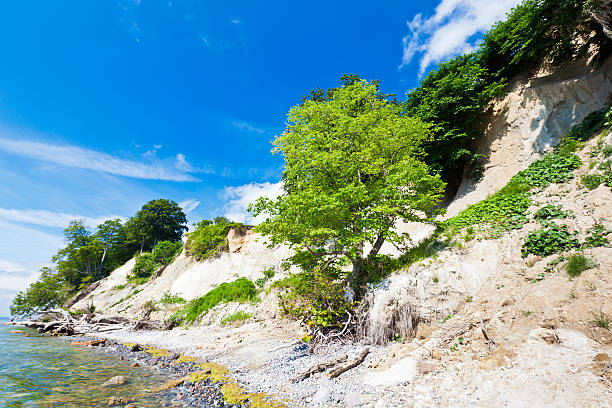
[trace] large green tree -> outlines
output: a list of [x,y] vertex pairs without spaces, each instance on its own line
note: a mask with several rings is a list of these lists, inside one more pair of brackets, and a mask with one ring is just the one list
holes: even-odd
[[183,232],[187,229],[187,219],[181,207],[175,201],[164,199],[158,199],[147,202],[135,216],[128,220],[126,227],[130,237],[139,244],[141,253],[144,250],[152,250],[158,241],[169,241],[173,242],[181,240]]
[[274,152],[282,154],[285,160],[285,169],[283,175],[284,193],[276,199],[261,198],[249,207],[255,215],[265,213],[269,217],[256,229],[270,238],[272,244],[287,243],[296,250],[294,261],[306,257],[321,265],[350,263],[352,269],[345,277],[347,300],[354,300],[365,277],[365,263],[376,256],[384,242],[389,241],[399,246],[406,242],[406,237],[393,229],[398,220],[427,222],[442,211],[437,207],[445,184],[438,175],[432,175],[423,160],[422,143],[431,135],[430,127],[419,119],[402,115],[400,107],[386,100],[375,84],[360,80],[345,83],[326,98],[310,98],[290,110],[286,131],[274,141]]

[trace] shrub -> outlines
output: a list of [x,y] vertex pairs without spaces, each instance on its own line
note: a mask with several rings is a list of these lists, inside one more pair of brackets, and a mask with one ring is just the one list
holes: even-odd
[[258,287],[262,288],[266,285],[264,284],[269,281],[275,274],[275,269],[272,267],[269,268],[263,271],[263,273],[264,277],[260,278],[258,278],[255,282],[255,283]]
[[180,304],[188,302],[185,299],[178,295],[174,295],[172,294],[168,291],[169,292],[165,292],[159,302],[160,303],[165,306],[171,305],[174,304]]
[[241,322],[248,319],[252,317],[253,316],[249,313],[241,311],[238,311],[222,319],[221,324],[222,325],[233,322]]
[[559,226],[555,224],[551,224],[546,228],[532,232],[528,236],[522,248],[522,258],[526,257],[530,253],[535,255],[544,256],[562,252],[579,246],[578,240],[575,236],[576,233],[570,233],[568,226],[564,225]]
[[148,279],[153,273],[153,272],[161,265],[154,260],[153,254],[144,252],[146,253],[139,254],[136,260],[134,267],[133,267],[131,276],[128,276],[128,279],[139,278],[143,278]]
[[173,261],[177,254],[179,254],[182,249],[183,245],[180,241],[175,242],[167,241],[160,241],[155,247],[152,254],[154,261],[162,265],[166,265],[171,263]]
[[568,274],[573,277],[579,276],[582,272],[596,266],[596,263],[591,259],[584,256],[580,254],[574,254],[569,256],[565,268]]
[[193,232],[189,233],[186,244],[186,251],[187,255],[195,257],[199,261],[204,260],[216,255],[222,251],[227,249],[227,236],[230,229],[235,228],[240,229],[246,227],[240,223],[230,223],[218,217],[220,222],[214,224],[208,220],[201,221]]
[[244,277],[236,280],[230,283],[223,283],[210,291],[203,296],[191,301],[180,310],[173,315],[171,319],[178,323],[184,322],[189,323],[195,322],[202,314],[206,314],[210,309],[219,304],[235,301],[242,303],[254,301],[258,298],[254,283]]
[[539,160],[533,163],[526,169],[520,172],[511,179],[511,181],[518,182],[524,185],[540,188],[544,188],[554,183],[564,183],[570,180],[574,177],[573,170],[577,168],[581,165],[581,161],[579,157],[573,153],[563,151],[559,152],[556,151],[545,155]]
[[598,312],[599,313],[591,312],[591,313],[593,317],[593,322],[596,326],[609,330],[610,326],[610,319],[608,315],[602,311]]

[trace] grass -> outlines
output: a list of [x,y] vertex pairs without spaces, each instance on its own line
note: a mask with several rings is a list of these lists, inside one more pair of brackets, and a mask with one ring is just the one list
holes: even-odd
[[251,313],[240,311],[239,311],[227,316],[221,320],[221,325],[223,325],[234,322],[241,322],[248,319],[252,317]]
[[609,316],[602,311],[598,312],[599,313],[591,312],[591,313],[593,317],[593,323],[598,327],[605,328],[603,329],[610,330],[610,320]]
[[572,277],[576,277],[580,275],[583,271],[587,270],[596,266],[596,262],[589,258],[588,258],[581,254],[573,254],[568,257],[566,262],[565,268],[568,274]]
[[181,323],[194,323],[202,314],[206,314],[210,309],[219,304],[235,301],[242,303],[251,302],[257,300],[257,293],[254,283],[244,277],[236,280],[230,283],[223,283],[210,291],[203,296],[193,300],[188,303],[180,310],[173,315],[171,319]]
[[127,287],[127,284],[121,284],[116,286],[113,288],[116,290],[121,290]]
[[175,304],[183,304],[187,302],[185,299],[178,295],[176,295],[172,294],[168,291],[164,293],[162,297],[159,301],[159,303],[165,306],[167,306]]

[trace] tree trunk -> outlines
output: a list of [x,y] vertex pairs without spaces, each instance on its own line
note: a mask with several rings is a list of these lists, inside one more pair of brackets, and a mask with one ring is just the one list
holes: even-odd
[[104,249],[103,255],[102,256],[100,265],[98,271],[98,277],[99,277],[102,271],[103,266],[105,258],[105,256],[107,252],[108,247],[107,245]]
[[363,268],[363,260],[357,257],[353,263],[353,267],[348,279],[347,285],[344,297],[347,302],[353,302],[357,299],[359,292],[359,285],[361,281]]

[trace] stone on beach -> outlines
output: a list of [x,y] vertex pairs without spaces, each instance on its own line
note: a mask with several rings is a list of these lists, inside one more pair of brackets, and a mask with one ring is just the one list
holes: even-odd
[[119,375],[120,376],[115,376],[111,378],[104,383],[103,384],[104,387],[116,385],[121,385],[127,383],[128,380],[127,377]]

